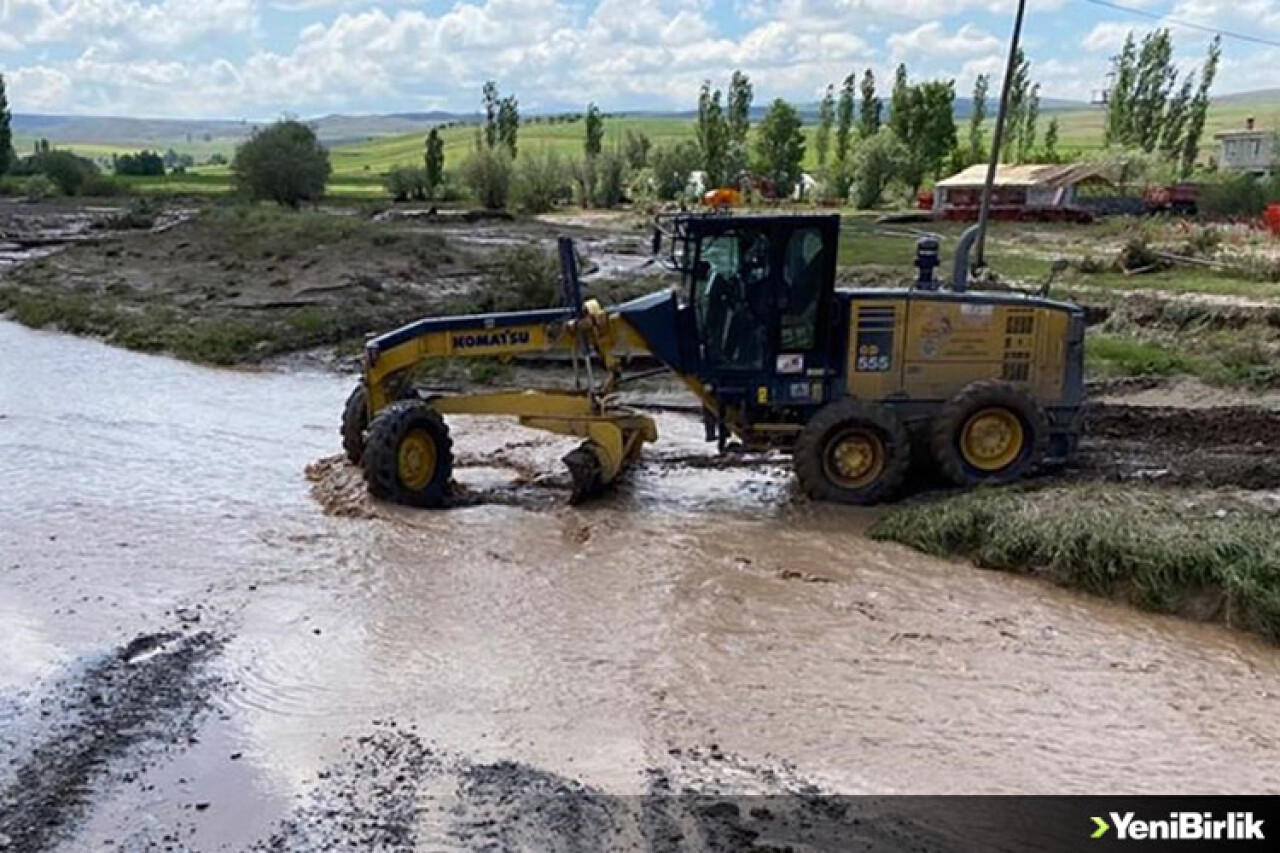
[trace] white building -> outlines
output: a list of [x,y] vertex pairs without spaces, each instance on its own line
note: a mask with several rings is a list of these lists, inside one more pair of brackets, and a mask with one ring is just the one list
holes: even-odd
[[1256,129],[1254,120],[1251,116],[1246,122],[1246,127],[1242,130],[1221,132],[1214,135],[1219,145],[1219,166],[1224,169],[1262,176],[1268,176],[1280,161],[1280,138],[1275,131]]

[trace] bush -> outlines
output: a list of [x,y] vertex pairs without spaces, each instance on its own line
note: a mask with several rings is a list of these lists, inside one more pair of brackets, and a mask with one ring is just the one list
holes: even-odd
[[463,182],[469,189],[477,202],[487,209],[502,209],[507,206],[510,194],[512,174],[512,161],[508,153],[503,148],[491,149],[481,145],[464,164],[462,171]]
[[1194,226],[1181,250],[1181,254],[1190,257],[1200,257],[1211,258],[1216,254],[1222,243],[1223,238],[1221,230],[1216,227],[1210,226]]
[[685,141],[669,145],[660,146],[653,151],[650,158],[656,195],[660,199],[666,201],[676,200],[684,197],[687,193],[691,173],[699,169],[700,155],[696,144],[690,141]]
[[558,154],[553,149],[545,148],[538,151],[524,153],[515,166],[513,180],[513,193],[516,204],[524,212],[534,214],[548,211],[571,194],[564,166]]
[[592,199],[594,205],[601,208],[613,208],[625,201],[625,187],[626,165],[622,157],[614,152],[605,151],[594,159],[594,184]]
[[1167,261],[1160,257],[1152,246],[1146,233],[1140,232],[1129,237],[1122,247],[1118,260],[1119,267],[1123,271],[1131,271],[1154,269],[1162,269],[1168,265]]
[[384,186],[395,201],[400,202],[412,200],[424,201],[428,196],[426,174],[425,168],[404,166],[391,169],[384,178]]
[[41,174],[28,177],[21,183],[21,192],[24,198],[29,201],[39,201],[57,194],[59,188],[46,176]]
[[231,167],[237,188],[254,200],[269,200],[295,208],[303,201],[318,201],[322,196],[331,171],[329,155],[309,126],[293,120],[282,120],[264,129],[255,130],[251,138],[238,147]]
[[92,161],[63,150],[48,150],[32,155],[24,160],[21,165],[21,173],[28,175],[43,175],[53,183],[61,194],[70,196],[79,194],[80,190],[90,178],[99,174],[98,168]]
[[165,172],[165,160],[159,153],[148,150],[144,150],[135,154],[125,154],[114,158],[114,170],[117,175],[142,176],[163,176]]
[[118,180],[106,175],[94,174],[87,177],[81,186],[79,192],[80,196],[99,197],[109,197],[127,195],[131,192],[130,188]]
[[1251,175],[1225,175],[1219,180],[1204,184],[1201,189],[1197,207],[1201,213],[1214,217],[1255,217],[1261,215],[1266,203],[1266,195],[1263,185]]
[[522,245],[505,250],[501,255],[490,285],[478,296],[452,305],[449,314],[516,311],[552,307],[560,300],[558,258],[535,245]]

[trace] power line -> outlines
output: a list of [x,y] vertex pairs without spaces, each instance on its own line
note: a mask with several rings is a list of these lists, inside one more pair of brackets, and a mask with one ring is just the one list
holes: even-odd
[[1239,33],[1208,26],[1171,18],[1158,14],[1102,0],[1084,0],[1084,2],[1103,7],[1162,22],[1171,25],[1200,31],[1221,36],[1226,38],[1273,47],[1280,48],[1280,41]]

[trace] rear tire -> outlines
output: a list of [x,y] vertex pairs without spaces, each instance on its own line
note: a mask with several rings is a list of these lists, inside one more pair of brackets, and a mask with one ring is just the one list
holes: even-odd
[[371,493],[376,497],[407,505],[429,508],[441,508],[449,505],[452,470],[452,446],[448,428],[440,414],[421,401],[401,401],[392,404],[377,414],[367,430],[363,460],[364,479]]
[[363,457],[365,446],[365,432],[368,426],[367,389],[362,381],[353,389],[344,406],[341,428],[342,443],[347,458],[354,464],[359,465]]
[[821,409],[804,427],[793,450],[794,467],[803,491],[812,499],[851,504],[870,504],[892,498],[902,486],[911,460],[911,444],[907,430],[895,412],[889,407],[847,399],[834,402]]
[[1007,483],[1026,476],[1045,458],[1049,436],[1049,423],[1044,411],[1029,393],[1008,383],[997,381],[978,381],[967,386],[944,406],[933,422],[931,430],[931,446],[935,462],[947,479],[959,486],[971,486],[983,483]]

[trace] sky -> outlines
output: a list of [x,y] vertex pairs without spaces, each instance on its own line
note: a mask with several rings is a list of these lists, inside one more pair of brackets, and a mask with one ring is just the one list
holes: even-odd
[[[0,65],[15,112],[189,118],[269,119],[286,113],[309,118],[326,114],[476,110],[483,81],[495,79],[504,93],[516,93],[525,114],[581,108],[590,100],[609,110],[692,108],[703,79],[724,87],[735,68],[751,75],[758,104],[779,96],[802,103],[817,100],[827,85],[870,66],[886,84],[898,62],[906,62],[913,78],[955,78],[960,95],[966,95],[976,74],[1000,71],[1016,0],[407,0],[0,0]],[[1029,0],[1023,42],[1045,96],[1085,100],[1104,85],[1109,62],[1130,29],[1141,35],[1156,22],[1078,0]],[[1152,14],[1280,41],[1280,0],[1114,0]],[[1280,86],[1280,48],[1227,39],[1216,94]],[[1190,69],[1202,61],[1210,35],[1173,27],[1178,62]]]

